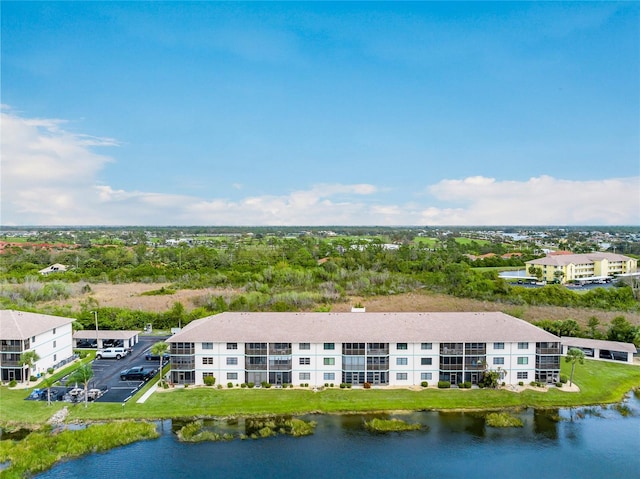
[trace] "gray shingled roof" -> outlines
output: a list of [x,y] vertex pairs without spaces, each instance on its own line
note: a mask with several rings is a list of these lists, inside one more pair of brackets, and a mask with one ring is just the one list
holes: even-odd
[[598,340],[586,338],[568,337],[561,337],[562,344],[568,347],[589,348],[613,351],[637,353],[637,349],[634,344],[603,340]]
[[0,339],[7,340],[23,340],[50,330],[57,327],[60,327],[73,322],[73,318],[60,317],[36,313],[8,310],[0,310]]
[[247,313],[227,312],[193,321],[169,339],[168,343],[183,342],[343,342],[457,342],[527,341],[538,342],[559,341],[558,337],[517,318],[498,312],[472,313],[439,312],[351,313],[273,313],[269,312]]
[[129,339],[134,337],[142,331],[128,330],[100,330],[96,333],[95,329],[88,329],[74,332],[73,339]]

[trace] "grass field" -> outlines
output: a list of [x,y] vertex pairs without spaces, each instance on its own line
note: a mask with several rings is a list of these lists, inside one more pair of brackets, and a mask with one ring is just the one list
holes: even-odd
[[[0,388],[0,403],[2,407],[2,423],[42,424],[56,411],[65,406],[69,408],[68,420],[91,421],[115,419],[158,419],[162,418],[277,414],[333,413],[409,410],[497,410],[516,407],[566,407],[619,402],[628,391],[640,387],[640,367],[636,366],[587,360],[584,365],[577,365],[573,381],[580,387],[580,392],[568,392],[551,387],[546,391],[527,389],[518,393],[510,390],[473,389],[469,390],[428,388],[422,389],[389,388],[373,389],[351,389],[329,388],[316,392],[306,388],[282,389],[222,389],[203,387],[179,388],[156,391],[145,403],[139,404],[135,402],[145,390],[141,391],[123,407],[120,403],[90,403],[86,409],[83,404],[57,403],[49,407],[44,401],[25,401],[28,392],[24,390],[12,390],[5,387]],[[569,374],[569,366],[564,361],[561,368],[564,374]]]

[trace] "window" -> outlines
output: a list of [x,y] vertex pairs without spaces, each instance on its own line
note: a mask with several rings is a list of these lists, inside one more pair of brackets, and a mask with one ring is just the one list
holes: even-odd
[[404,357],[398,357],[400,358],[396,358],[396,365],[407,365],[408,363],[408,358]]
[[32,336],[31,341],[33,343],[35,343],[36,336]]
[[53,348],[56,348],[56,342],[54,339],[53,344]]
[[225,375],[227,376],[227,380],[237,380],[238,378],[238,373],[236,372],[229,372]]
[[335,380],[335,373],[324,373],[323,377],[325,381],[326,380]]
[[324,350],[334,350],[335,348],[335,343],[324,343]]
[[421,358],[421,365],[432,365],[432,358]]
[[310,373],[308,372],[303,372],[299,373],[299,380],[310,380]]
[[528,357],[518,357],[517,360],[517,364],[520,365],[527,365],[528,363]]
[[496,365],[504,365],[504,357],[494,357],[493,360],[493,364]]
[[324,358],[323,363],[325,365],[335,365],[335,358]]
[[53,333],[55,336],[56,332],[56,328],[53,328]]
[[396,373],[396,380],[407,380],[408,376],[408,374],[406,373]]
[[518,349],[528,349],[529,347],[529,343],[527,342],[518,342]]
[[238,348],[237,343],[227,343],[226,348],[228,350],[237,350]]
[[205,350],[209,350],[213,349],[213,343],[211,342],[203,342],[202,345],[202,349]]
[[299,343],[299,349],[302,350],[310,350],[310,343]]
[[53,361],[57,361],[57,354],[54,354],[53,357]]
[[213,357],[203,357],[202,360],[202,364],[205,365],[213,365]]
[[236,357],[227,357],[226,360],[226,364],[229,365],[237,365],[238,363],[238,358]]
[[496,350],[503,350],[504,348],[504,342],[496,342],[493,344],[493,348]]
[[528,372],[517,372],[517,379],[528,379]]
[[299,359],[299,364],[302,365],[310,365],[310,358],[308,357],[302,357],[300,358]]
[[432,348],[432,343],[421,343],[421,349],[424,350],[431,350]]
[[398,351],[399,350],[407,350],[408,348],[408,344],[406,343],[397,343],[396,347]]
[[432,378],[432,373],[428,372],[430,373],[421,373],[421,380],[431,380]]

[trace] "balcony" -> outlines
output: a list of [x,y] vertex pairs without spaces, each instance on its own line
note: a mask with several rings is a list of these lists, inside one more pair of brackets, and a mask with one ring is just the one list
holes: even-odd
[[195,362],[192,358],[192,360],[176,360],[175,358],[171,358],[171,369],[174,370],[194,370],[195,368]]
[[23,350],[22,345],[9,345],[3,344],[1,345],[0,346],[0,352],[16,352],[20,353],[24,351]]

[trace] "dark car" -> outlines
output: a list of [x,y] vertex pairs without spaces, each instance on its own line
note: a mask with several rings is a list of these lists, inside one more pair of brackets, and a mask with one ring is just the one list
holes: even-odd
[[[145,355],[145,360],[149,361],[153,360],[158,361],[160,360],[160,356],[151,352],[151,350],[147,350],[146,354]],[[170,358],[170,354],[168,353],[163,353],[162,358],[163,358],[163,362],[167,362]]]
[[151,378],[156,374],[157,370],[154,368],[145,367],[141,366],[136,366],[129,369],[120,372],[120,379],[129,381],[130,380],[141,380],[145,381]]
[[80,348],[97,348],[97,342],[96,340],[88,339],[81,339],[77,340],[77,347]]

